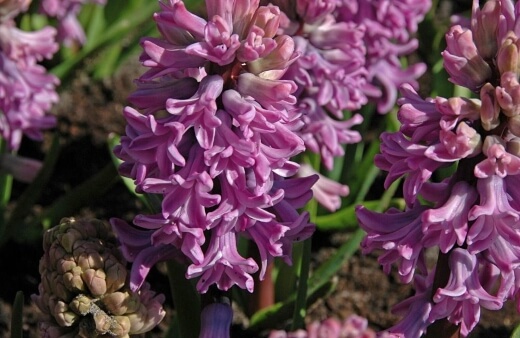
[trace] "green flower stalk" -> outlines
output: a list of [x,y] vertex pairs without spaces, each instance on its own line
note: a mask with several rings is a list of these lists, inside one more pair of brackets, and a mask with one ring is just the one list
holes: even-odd
[[45,232],[43,242],[44,254],[40,261],[39,270],[42,278],[39,288],[39,295],[33,295],[32,299],[44,314],[44,318],[40,323],[40,336],[45,337],[125,337],[150,331],[164,318],[165,313],[162,306],[165,297],[150,290],[148,283],[136,292],[131,291],[128,284],[126,262],[119,251],[115,237],[108,225],[99,220],[76,220],[72,218],[65,218],[56,226]]

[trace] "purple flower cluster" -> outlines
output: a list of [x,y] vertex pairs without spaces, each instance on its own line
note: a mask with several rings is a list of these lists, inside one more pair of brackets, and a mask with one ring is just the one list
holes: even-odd
[[[444,64],[453,83],[471,89],[480,99],[458,97],[421,99],[410,85],[403,86],[398,117],[402,124],[399,132],[382,134],[381,154],[375,160],[379,168],[388,171],[385,186],[404,176],[403,194],[407,205],[406,211],[392,209],[381,215],[359,206],[357,213],[360,224],[367,234],[362,244],[364,252],[383,250],[379,260],[387,273],[395,263],[403,282],[414,282],[416,294],[396,306],[395,311],[404,316],[403,320],[388,331],[397,337],[420,337],[431,323],[444,319],[460,327],[461,335],[466,336],[478,324],[481,308],[499,310],[507,299],[520,299],[520,209],[518,187],[520,183],[520,79],[520,20],[520,4],[507,0],[489,0],[480,10],[479,2],[474,0],[471,27],[453,26],[446,35],[447,49],[443,52]],[[441,250],[436,269],[427,269],[424,251],[433,247]],[[434,179],[437,169],[452,167],[455,174],[441,181]],[[446,282],[439,282],[444,275]]]
[[418,29],[418,24],[422,19],[431,6],[431,0],[339,0],[338,11],[338,20],[364,28],[363,42],[366,49],[366,54],[364,67],[366,68],[368,81],[372,86],[372,90],[363,92],[373,101],[377,103],[377,107],[380,113],[385,113],[391,110],[397,100],[397,88],[404,83],[409,83],[415,87],[419,86],[416,79],[426,71],[426,64],[418,63],[404,69],[400,61],[401,56],[409,55],[417,49],[418,41],[411,37]]
[[50,17],[55,17],[58,21],[58,28],[57,40],[68,46],[72,45],[74,43],[84,44],[86,40],[85,33],[77,18],[77,16],[84,4],[91,2],[102,5],[106,4],[106,0],[42,0],[40,7],[40,12]]
[[[162,196],[161,212],[154,215],[138,215],[134,220],[135,227],[117,219],[111,221],[121,241],[126,257],[133,262],[131,283],[134,290],[142,284],[150,267],[159,260],[183,257],[188,263],[187,278],[199,278],[197,289],[204,294],[212,284],[225,291],[235,284],[252,292],[254,285],[252,274],[260,270],[261,279],[269,261],[278,256],[290,264],[292,243],[308,238],[314,230],[307,213],[297,212],[312,196],[311,188],[317,177],[294,178],[299,166],[291,158],[306,149],[297,132],[302,126],[301,115],[295,105],[297,85],[293,81],[280,79],[298,56],[294,40],[290,36],[278,34],[282,16],[279,8],[273,5],[261,6],[259,0],[225,1],[206,0],[206,18],[190,13],[181,0],[160,1],[161,11],[154,16],[161,38],[143,38],[141,62],[149,70],[138,79],[138,90],[128,98],[140,111],[130,107],[125,108],[126,132],[115,152],[123,162],[120,169],[121,174],[134,179],[138,192]],[[257,248],[259,261],[238,252],[237,244],[240,238],[248,238]]]
[[[289,68],[282,79],[294,80],[298,87],[295,93],[304,123],[303,128],[298,131],[309,151],[320,154],[323,165],[328,170],[332,169],[334,158],[344,156],[344,146],[361,141],[361,135],[350,128],[363,122],[363,116],[344,112],[357,110],[371,101],[377,102],[379,111],[386,114],[394,105],[397,97],[397,87],[405,82],[414,82],[425,70],[425,64],[418,64],[404,70],[401,65],[399,58],[414,51],[417,46],[417,41],[409,36],[417,31],[417,25],[431,5],[429,0],[421,1],[410,6],[409,1],[393,1],[275,0],[270,2],[280,7],[284,15],[281,25],[282,31],[293,38],[296,51],[301,55]],[[348,195],[348,187],[336,184],[337,188],[326,195],[333,197],[334,203],[323,197],[318,188],[313,188],[317,201],[332,212],[339,207],[340,196]],[[320,177],[319,184],[325,179]]]
[[42,137],[42,130],[54,127],[56,118],[48,113],[53,103],[58,102],[58,96],[54,90],[59,81],[55,76],[48,74],[45,68],[37,63],[45,58],[50,59],[59,47],[54,40],[56,33],[52,27],[46,27],[36,32],[26,32],[17,28],[14,18],[21,12],[26,11],[30,1],[24,0],[9,0],[0,2],[0,135],[6,141],[8,150],[16,151],[19,147],[23,135],[39,141]]
[[[305,330],[300,330],[293,332],[288,332],[279,330],[271,332],[268,338],[376,338],[376,333],[372,329],[368,328],[368,322],[365,318],[355,315],[351,315],[343,321],[341,321],[335,318],[328,318],[320,322],[316,321],[309,324]],[[388,338],[387,333],[379,336],[381,338]]]

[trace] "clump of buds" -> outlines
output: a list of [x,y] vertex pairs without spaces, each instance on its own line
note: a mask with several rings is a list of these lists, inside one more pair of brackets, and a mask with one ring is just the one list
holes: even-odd
[[163,318],[165,313],[162,307],[164,296],[151,291],[148,284],[144,284],[137,292],[131,291],[128,284],[126,262],[117,248],[116,239],[108,225],[99,220],[76,220],[72,218],[64,218],[59,224],[45,233],[43,241],[44,255],[40,261],[39,270],[42,278],[39,288],[39,295],[33,295],[32,299],[44,314],[45,318],[40,324],[41,337],[128,337],[132,334],[139,334],[152,330]]

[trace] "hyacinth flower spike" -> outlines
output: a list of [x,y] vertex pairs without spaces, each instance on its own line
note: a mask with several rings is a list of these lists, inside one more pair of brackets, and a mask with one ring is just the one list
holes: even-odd
[[[358,206],[357,213],[361,227],[368,232],[362,244],[365,253],[380,249],[384,252],[378,259],[388,273],[395,262],[404,283],[414,282],[417,294],[395,306],[395,311],[405,316],[402,321],[387,331],[394,337],[404,337],[466,336],[473,330],[479,321],[481,309],[499,310],[507,300],[519,301],[518,272],[520,260],[520,206],[516,187],[520,182],[520,162],[518,118],[520,98],[519,81],[519,24],[520,4],[507,0],[490,0],[480,8],[478,1],[474,1],[470,28],[454,25],[446,35],[447,47],[442,56],[451,81],[474,92],[479,99],[459,97],[421,99],[411,86],[403,86],[398,116],[402,125],[398,133],[383,133],[381,151],[375,162],[380,168],[389,172],[386,185],[404,176],[403,193],[407,206],[405,211],[390,210],[381,215]],[[439,248],[439,257],[435,269],[428,269],[424,257],[425,250],[432,247]],[[456,164],[453,175],[442,181],[434,181],[436,170]],[[391,225],[386,222],[388,216],[397,219]]]
[[[309,237],[314,229],[307,214],[297,212],[312,196],[311,188],[317,177],[294,177],[300,166],[290,159],[305,149],[304,142],[297,132],[302,127],[301,114],[295,105],[297,86],[294,81],[281,78],[299,56],[293,38],[280,34],[281,11],[277,6],[261,6],[258,1],[206,1],[206,16],[198,16],[190,12],[181,0],[159,2],[161,10],[153,16],[161,36],[157,38],[144,38],[141,43],[143,50],[140,60],[148,70],[136,81],[138,88],[128,99],[138,108],[125,107],[124,115],[128,122],[126,132],[114,153],[123,161],[119,172],[135,181],[138,192],[157,195],[162,198],[161,211],[153,215],[138,215],[131,225],[115,218],[111,222],[133,264],[131,278],[132,287],[137,290],[144,281],[149,267],[159,260],[174,258],[187,263],[186,278],[198,278],[197,289],[204,294],[213,285],[225,291],[235,285],[252,292],[254,288],[253,274],[259,273],[262,279],[268,265],[276,256],[290,263],[292,243]],[[258,249],[259,257],[255,258],[239,253],[236,245],[240,237],[250,239]]]

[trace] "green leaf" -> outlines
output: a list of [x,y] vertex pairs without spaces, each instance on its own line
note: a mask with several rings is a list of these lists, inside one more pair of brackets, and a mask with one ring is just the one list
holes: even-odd
[[13,305],[11,323],[11,338],[23,338],[23,313],[24,299],[24,295],[22,291],[17,291]]
[[119,41],[128,35],[130,31],[140,29],[140,26],[152,22],[152,14],[158,10],[157,4],[152,5],[147,4],[142,6],[136,10],[133,11],[132,15],[121,15],[118,20],[111,23],[100,37],[82,48],[75,56],[65,60],[50,71],[61,79],[67,78],[75,68],[89,56],[103,48]]
[[185,266],[172,260],[167,261],[168,275],[172,297],[173,299],[175,308],[177,309],[176,314],[177,323],[171,325],[177,325],[181,338],[197,338],[199,334],[200,326],[201,303],[199,294],[190,280],[185,277],[186,270]]
[[365,196],[373,182],[379,173],[379,169],[374,164],[374,157],[379,152],[380,142],[379,140],[374,140],[366,150],[359,150],[364,152],[358,156],[362,158],[361,162],[357,163],[352,169],[347,181],[350,189],[350,194],[344,201],[347,205],[360,202],[365,199]]
[[513,331],[511,335],[511,338],[520,338],[520,323]]

